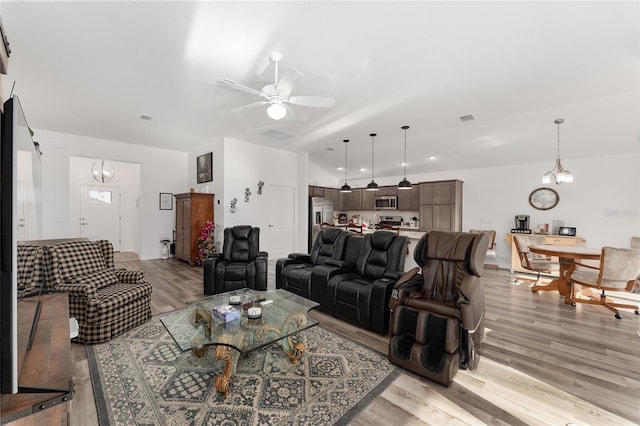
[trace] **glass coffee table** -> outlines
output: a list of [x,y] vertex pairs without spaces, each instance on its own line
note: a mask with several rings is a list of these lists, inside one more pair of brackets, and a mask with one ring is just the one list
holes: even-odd
[[[299,332],[319,324],[308,316],[308,312],[318,306],[317,303],[281,289],[269,291],[242,290],[219,294],[193,302],[184,308],[161,317],[161,321],[179,347],[183,351],[191,350],[197,357],[202,357],[210,346],[216,346],[215,351],[216,358],[225,361],[224,371],[216,377],[214,384],[216,390],[226,396],[229,391],[232,376],[235,372],[238,360],[241,355],[270,344],[277,342],[295,365],[302,358],[305,348],[303,342],[295,342],[292,336]],[[240,311],[239,319],[225,322],[212,315],[213,307],[230,304],[230,297],[250,295],[264,298],[273,302],[262,306],[258,302],[253,305],[261,308],[261,317],[250,319],[241,305],[232,306]]]

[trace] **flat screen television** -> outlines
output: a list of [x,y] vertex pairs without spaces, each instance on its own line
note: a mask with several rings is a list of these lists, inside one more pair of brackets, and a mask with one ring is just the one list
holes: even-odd
[[[1,121],[0,156],[0,392],[5,393],[18,393],[20,385],[19,375],[30,338],[34,334],[39,312],[39,301],[32,299],[25,303],[18,303],[17,260],[17,245],[19,240],[35,240],[42,239],[42,191],[40,153],[38,146],[33,140],[31,133],[17,95],[5,102]],[[28,310],[33,317],[31,329],[18,328],[18,309]]]

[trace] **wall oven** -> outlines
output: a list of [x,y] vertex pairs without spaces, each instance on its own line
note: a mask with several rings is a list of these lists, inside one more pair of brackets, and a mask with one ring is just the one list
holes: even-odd
[[375,199],[375,203],[374,208],[379,210],[390,209],[397,209],[397,196],[377,196]]

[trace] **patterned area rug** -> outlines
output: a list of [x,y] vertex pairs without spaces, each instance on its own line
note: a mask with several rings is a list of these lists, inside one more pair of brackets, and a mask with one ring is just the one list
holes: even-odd
[[200,359],[189,352],[181,353],[159,319],[154,317],[151,321],[136,328],[107,343],[86,346],[100,425],[190,425],[345,424],[355,417],[369,402],[383,391],[398,375],[396,367],[389,363],[386,356],[330,331],[319,325],[301,333],[298,337],[306,346],[305,354],[297,366],[293,364],[276,343],[244,355],[240,358],[229,395],[225,398],[213,388],[214,377],[221,372],[224,364],[215,358],[213,347]]

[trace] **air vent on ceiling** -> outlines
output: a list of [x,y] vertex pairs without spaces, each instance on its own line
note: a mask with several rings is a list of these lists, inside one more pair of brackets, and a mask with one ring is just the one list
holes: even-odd
[[281,140],[285,140],[290,138],[294,136],[295,135],[284,132],[272,129],[271,129],[262,133],[262,135],[273,138]]
[[139,118],[142,120],[149,121],[153,120],[153,117],[151,116],[142,114]]
[[471,121],[475,120],[475,117],[472,115],[463,115],[465,116],[460,116],[459,119],[463,122]]

